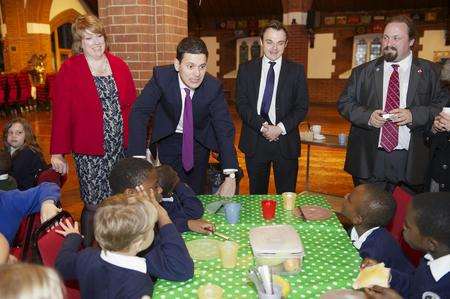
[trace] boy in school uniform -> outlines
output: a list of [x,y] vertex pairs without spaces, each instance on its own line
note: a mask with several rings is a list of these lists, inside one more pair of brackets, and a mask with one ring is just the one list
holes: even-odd
[[[196,197],[192,190],[183,183],[176,184],[176,190],[178,195],[184,199],[184,204],[176,205],[163,202],[162,198],[163,189],[159,184],[158,172],[151,163],[143,159],[137,158],[124,158],[115,165],[110,174],[109,181],[113,194],[125,192],[133,192],[137,187],[142,185],[144,189],[154,189],[157,200],[162,206],[168,208],[167,213],[174,223],[179,232],[192,231],[199,233],[207,234],[214,230],[213,224],[201,219],[191,219],[194,218],[200,218],[203,213],[203,208],[200,201]],[[175,182],[178,177],[171,177],[167,186]],[[164,175],[170,176],[170,172],[166,172],[166,170]],[[168,182],[169,179],[165,178]]]
[[203,216],[204,210],[202,203],[196,196],[193,190],[185,183],[181,182],[175,170],[170,165],[161,165],[156,168],[159,186],[158,191],[161,195],[161,206],[165,208],[169,216],[176,226],[179,232],[183,232],[193,230],[196,220],[201,218]]
[[392,278],[390,284],[392,289],[387,289],[379,287],[375,289],[368,289],[366,292],[371,296],[375,298],[401,298],[393,289],[399,292],[402,297],[414,299],[439,299],[450,298],[450,192],[440,192],[438,193],[423,193],[415,196],[408,207],[404,225],[404,229],[403,233],[405,241],[414,249],[422,251],[426,253],[421,262],[413,274],[409,274],[391,270],[391,274]]
[[359,252],[362,259],[370,258],[379,262],[384,262],[386,267],[408,273],[412,273],[413,267],[404,254],[396,241],[392,236],[385,228],[391,220],[395,213],[396,208],[396,204],[391,195],[387,192],[375,185],[371,184],[363,184],[358,186],[350,193],[345,196],[345,200],[343,206],[343,214],[352,222],[354,226],[351,231],[350,236],[353,244]]
[[154,240],[154,228],[158,215],[156,208],[150,199],[138,194],[119,194],[105,199],[97,210],[94,219],[94,235],[101,249],[90,247],[78,252],[82,242],[82,238],[78,229],[78,222],[73,225],[67,219],[65,223],[61,223],[62,230],[55,230],[66,238],[56,260],[55,266],[65,280],[78,280],[82,298],[140,298],[146,295],[151,295],[153,290],[153,281],[147,273],[147,264],[145,258],[137,257],[137,253],[149,247]]

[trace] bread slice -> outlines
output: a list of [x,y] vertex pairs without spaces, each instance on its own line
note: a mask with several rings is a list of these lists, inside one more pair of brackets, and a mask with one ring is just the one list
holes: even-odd
[[390,273],[390,269],[385,267],[385,263],[380,263],[375,265],[367,267],[361,270],[353,285],[353,289],[359,289],[376,285],[388,288],[389,286]]

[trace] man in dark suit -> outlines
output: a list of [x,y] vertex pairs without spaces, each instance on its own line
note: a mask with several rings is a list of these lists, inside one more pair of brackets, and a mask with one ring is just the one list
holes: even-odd
[[226,175],[225,181],[219,189],[219,195],[230,196],[234,195],[236,184],[235,176],[238,166],[234,144],[234,128],[224,96],[221,83],[206,72],[208,52],[205,44],[201,39],[193,37],[187,37],[180,42],[177,47],[177,56],[174,60],[174,65],[155,67],[153,71],[153,78],[149,81],[136,101],[133,107],[130,119],[130,132],[128,152],[130,156],[145,156],[147,129],[149,118],[153,115],[153,125],[150,143],[157,145],[160,162],[172,166],[177,172],[181,180],[189,184],[197,194],[203,194],[210,150],[219,151],[221,165]]
[[415,41],[415,28],[411,20],[403,15],[390,19],[384,30],[382,45],[384,56],[354,68],[346,87],[338,101],[338,109],[341,115],[351,122],[345,165],[344,169],[353,176],[354,184],[369,183],[377,184],[391,192],[396,184],[404,182],[417,192],[423,187],[426,171],[429,161],[429,149],[426,145],[424,135],[426,129],[447,102],[447,94],[439,83],[440,71],[436,64],[426,60],[412,57],[411,48]]
[[251,194],[267,194],[271,166],[273,164],[276,189],[277,193],[289,191],[295,191],[298,169],[298,158],[300,154],[300,138],[298,130],[299,123],[305,118],[308,108],[308,97],[306,81],[303,65],[281,58],[287,43],[287,31],[279,21],[272,21],[262,31],[261,40],[264,56],[240,65],[237,78],[237,90],[236,103],[238,112],[242,120],[242,128],[239,146],[240,150],[245,153],[246,164],[249,178]]

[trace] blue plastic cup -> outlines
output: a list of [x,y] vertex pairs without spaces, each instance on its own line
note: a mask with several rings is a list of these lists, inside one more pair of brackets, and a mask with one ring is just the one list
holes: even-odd
[[229,224],[235,224],[239,221],[241,205],[240,203],[236,203],[232,202],[234,203],[228,203],[224,205],[225,212],[225,216]]
[[340,145],[344,145],[346,144],[346,140],[347,138],[346,134],[342,133],[338,134],[338,141]]

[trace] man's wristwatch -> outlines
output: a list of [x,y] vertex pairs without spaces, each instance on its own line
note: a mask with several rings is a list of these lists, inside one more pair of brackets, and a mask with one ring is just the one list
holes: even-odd
[[231,172],[233,173],[225,174],[226,177],[234,179],[236,178],[236,176],[235,172]]

